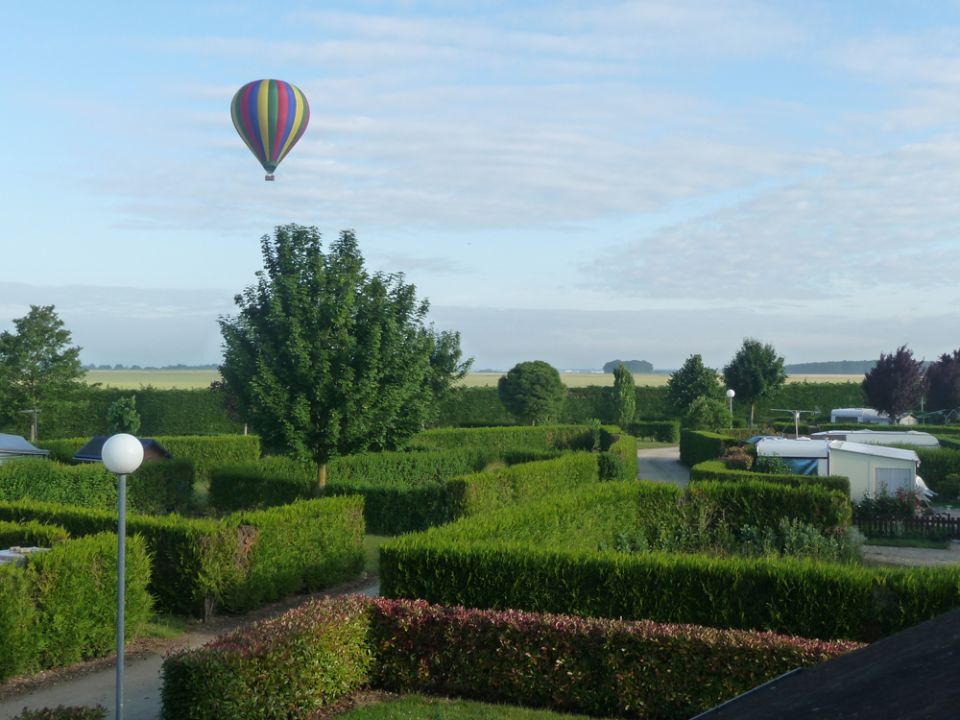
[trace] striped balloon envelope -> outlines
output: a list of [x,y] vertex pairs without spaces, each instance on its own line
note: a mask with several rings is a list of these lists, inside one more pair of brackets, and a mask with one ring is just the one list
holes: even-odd
[[267,172],[266,180],[274,180],[273,172],[302,136],[308,125],[310,112],[306,97],[298,87],[284,81],[272,79],[265,79],[247,83],[236,92],[231,103],[231,113],[234,126],[245,143]]

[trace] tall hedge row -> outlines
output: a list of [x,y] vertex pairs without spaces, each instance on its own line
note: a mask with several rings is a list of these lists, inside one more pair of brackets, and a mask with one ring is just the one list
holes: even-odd
[[[233,611],[281,597],[292,585],[297,589],[317,589],[318,583],[335,582],[357,573],[362,566],[362,498],[308,500],[258,513],[243,514],[220,519],[186,519],[174,514],[164,517],[130,514],[127,518],[127,531],[144,537],[151,559],[150,589],[161,611],[205,617],[218,607]],[[117,519],[115,512],[25,501],[21,502],[0,502],[0,520],[19,522],[34,520],[64,527],[74,538],[116,529]],[[301,547],[300,543],[312,543],[313,547]]]
[[228,716],[239,720],[268,717],[309,717],[359,688],[460,697],[610,717],[645,717],[682,720],[798,666],[811,666],[857,648],[853,643],[817,641],[779,635],[647,622],[632,622],[513,611],[499,612],[430,605],[424,602],[350,596],[314,602],[212,642],[203,648],[176,653],[163,662],[163,719],[208,720]]
[[[115,533],[100,533],[87,537],[59,542],[49,551],[31,555],[26,567],[0,566],[0,673],[0,680],[13,675],[64,665],[107,654],[115,647],[117,541]],[[139,536],[133,535],[126,544],[126,576],[125,633],[128,638],[140,635],[152,612],[152,603],[147,588],[150,577],[150,563],[146,545]]]
[[[237,434],[243,432],[243,425],[229,418],[219,398],[207,389],[180,390],[176,389],[141,388],[135,391],[100,387],[83,387],[60,398],[59,402],[45,407],[38,419],[39,438],[68,438],[107,434],[107,410],[115,400],[136,393],[137,409],[141,418],[141,432],[144,436],[203,434]],[[8,432],[25,436],[29,434],[29,418],[24,414],[10,424],[0,428],[0,432]]]
[[822,487],[829,490],[839,491],[849,498],[850,488],[849,478],[841,476],[814,476],[790,474],[761,473],[727,468],[723,462],[718,460],[711,460],[699,463],[693,466],[690,471],[690,482],[734,482],[755,481],[789,485],[795,487],[801,487],[810,485]]

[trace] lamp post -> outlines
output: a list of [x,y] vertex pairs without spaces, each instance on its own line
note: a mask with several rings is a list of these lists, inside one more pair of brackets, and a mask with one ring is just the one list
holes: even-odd
[[118,476],[118,535],[116,644],[117,650],[116,673],[116,719],[122,720],[123,716],[124,633],[125,578],[125,500],[127,475],[134,472],[143,461],[143,446],[137,438],[129,434],[121,433],[112,436],[105,441],[101,453],[102,460],[107,469]]
[[731,388],[726,390],[726,396],[728,400],[728,407],[731,417],[731,422],[732,424],[733,412],[733,399],[736,394],[734,389]]

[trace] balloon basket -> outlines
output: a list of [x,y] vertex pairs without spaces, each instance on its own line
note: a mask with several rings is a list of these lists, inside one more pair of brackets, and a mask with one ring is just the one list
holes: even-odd
[[271,182],[275,180],[275,176],[272,174],[269,174],[265,175],[265,181],[271,181]]

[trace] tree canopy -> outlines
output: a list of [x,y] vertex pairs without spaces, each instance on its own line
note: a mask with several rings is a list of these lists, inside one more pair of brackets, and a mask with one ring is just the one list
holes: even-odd
[[617,424],[624,429],[633,421],[636,411],[636,389],[633,376],[622,362],[614,371],[614,377],[613,396],[615,413]]
[[924,395],[924,375],[921,363],[914,358],[912,352],[904,345],[891,355],[882,354],[875,367],[867,373],[862,383],[863,392],[869,404],[879,411],[885,413],[895,422],[912,411],[920,402]]
[[952,410],[960,407],[960,349],[956,349],[952,354],[946,353],[928,366],[925,373],[926,389],[926,409],[931,411],[946,410]]
[[667,395],[668,401],[678,415],[684,416],[691,404],[698,398],[703,397],[718,399],[722,398],[722,390],[717,372],[704,366],[701,354],[694,354],[687,358],[681,367],[675,372],[671,374],[667,382]]
[[786,379],[783,358],[778,355],[772,345],[760,343],[757,339],[746,338],[730,363],[723,368],[723,376],[727,386],[735,391],[737,399],[750,403],[750,428],[753,426],[755,406],[757,400],[767,396],[782,385]]
[[37,426],[36,413],[62,401],[68,393],[80,387],[84,371],[79,359],[80,347],[72,346],[71,334],[57,314],[53,305],[45,306],[31,305],[28,314],[14,321],[15,332],[4,331],[0,336],[0,413],[4,414],[3,422],[13,423],[24,417],[18,413],[34,411],[34,432]]
[[544,361],[526,361],[516,365],[498,381],[498,394],[501,401],[509,412],[520,420],[531,424],[546,423],[557,419],[561,410],[566,391],[557,370]]
[[221,371],[224,389],[237,413],[253,426],[267,450],[318,463],[322,484],[328,459],[339,455],[396,448],[435,417],[441,396],[466,372],[471,361],[462,361],[457,332],[438,332],[425,324],[429,303],[417,300],[414,285],[405,283],[402,274],[367,273],[354,233],[344,230],[325,254],[316,228],[291,224],[277,227],[273,236],[265,235],[261,241],[264,269],[257,273],[257,282],[235,297],[239,315],[220,318],[224,355]]

